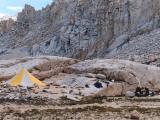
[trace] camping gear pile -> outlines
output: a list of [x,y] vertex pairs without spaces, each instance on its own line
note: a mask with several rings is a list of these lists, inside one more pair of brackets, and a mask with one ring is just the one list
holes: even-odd
[[150,90],[148,89],[150,88],[143,87],[145,88],[141,87],[137,87],[135,92],[135,96],[140,97],[154,96],[156,94]]

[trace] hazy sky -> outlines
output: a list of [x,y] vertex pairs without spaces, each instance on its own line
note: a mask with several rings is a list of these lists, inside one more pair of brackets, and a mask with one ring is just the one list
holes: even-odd
[[29,4],[33,6],[37,9],[41,9],[41,8],[46,6],[46,5],[51,3],[53,0],[0,0],[0,17],[5,16],[16,16],[18,12],[20,12],[24,6],[25,4]]

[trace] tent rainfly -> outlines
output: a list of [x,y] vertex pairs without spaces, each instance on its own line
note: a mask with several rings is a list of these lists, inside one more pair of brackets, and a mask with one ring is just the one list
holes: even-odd
[[11,86],[17,86],[30,87],[34,87],[36,85],[40,87],[44,87],[45,85],[45,84],[33,76],[24,68],[15,76],[15,77],[8,81],[6,83],[10,85]]

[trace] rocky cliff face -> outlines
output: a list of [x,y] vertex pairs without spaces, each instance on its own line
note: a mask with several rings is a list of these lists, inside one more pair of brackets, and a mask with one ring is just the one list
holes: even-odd
[[0,32],[1,34],[5,32],[6,32],[12,28],[14,24],[14,20],[12,18],[8,18],[10,19],[4,20],[1,21],[0,19]]
[[32,56],[41,55],[55,55],[73,57],[84,59],[90,57],[98,57],[106,53],[104,52],[110,52],[110,49],[106,51],[106,49],[116,41],[117,41],[116,47],[120,45],[124,44],[129,41],[131,37],[139,35],[152,30],[159,27],[160,23],[160,1],[158,0],[107,0],[57,0],[42,10],[36,11],[32,6],[26,5],[22,12],[18,14],[17,20],[13,29],[8,32],[4,34],[0,37],[0,41],[3,41],[0,47],[4,49],[9,47],[10,51],[3,52],[3,54],[15,54],[14,51],[15,48],[22,48],[22,50],[25,45],[25,50],[27,47],[28,55]]

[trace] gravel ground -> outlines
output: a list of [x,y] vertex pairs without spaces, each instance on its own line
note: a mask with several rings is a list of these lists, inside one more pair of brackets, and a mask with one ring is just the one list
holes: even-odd
[[23,104],[19,105],[15,104],[11,104],[7,103],[2,105],[1,103],[0,106],[0,113],[1,119],[6,120],[35,120],[86,120],[130,120],[132,111],[137,111],[139,115],[139,119],[142,120],[159,120],[160,118],[160,99],[156,98],[152,99],[148,98],[148,101],[144,101],[145,98],[132,99],[128,100],[124,98],[117,99],[113,98],[109,100],[104,98],[100,100],[99,99],[99,103],[95,103],[92,101],[93,103],[65,105],[61,106],[47,105],[35,105],[37,106],[30,104],[31,105]]
[[155,58],[160,58],[160,29],[157,29],[153,31],[152,32],[137,36],[137,37],[132,38],[130,42],[121,47],[110,53],[105,56],[107,58],[111,58],[126,59],[135,60],[133,61],[142,62],[149,61]]

